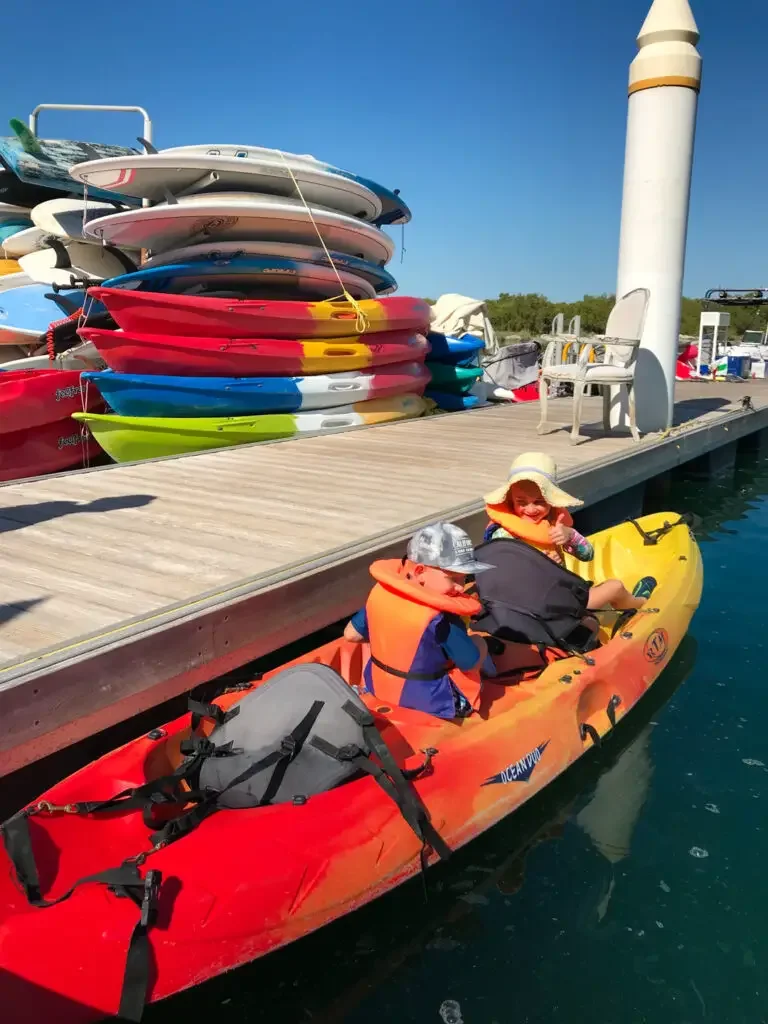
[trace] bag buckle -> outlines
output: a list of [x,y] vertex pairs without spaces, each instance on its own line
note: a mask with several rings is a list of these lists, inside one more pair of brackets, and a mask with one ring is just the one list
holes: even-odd
[[162,881],[162,871],[151,869],[147,871],[144,881],[144,887],[141,905],[141,911],[140,922],[142,926],[147,927],[155,923],[159,892]]
[[282,738],[280,745],[280,754],[285,757],[291,760],[295,757],[297,746],[296,740],[290,735]]

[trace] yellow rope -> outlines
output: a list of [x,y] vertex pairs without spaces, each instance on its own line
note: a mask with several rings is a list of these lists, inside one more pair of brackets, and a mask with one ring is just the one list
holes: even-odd
[[290,165],[283,151],[278,151],[292,180],[297,193],[305,208],[327,258],[338,280],[343,298],[352,306],[356,314],[356,330],[359,335],[366,332],[369,326],[369,320],[358,301],[349,293],[345,287],[337,266],[333,260],[302,191]]

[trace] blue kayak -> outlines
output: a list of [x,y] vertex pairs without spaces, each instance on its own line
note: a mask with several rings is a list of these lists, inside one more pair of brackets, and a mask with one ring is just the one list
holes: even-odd
[[476,360],[478,353],[486,347],[483,339],[467,334],[459,338],[448,336],[439,332],[432,331],[427,335],[431,348],[428,360],[436,362],[457,365],[468,365],[472,360]]
[[347,371],[309,376],[234,378],[134,374],[111,371],[83,371],[82,379],[94,384],[110,407],[119,415],[163,418],[233,416],[329,409],[349,404],[364,403],[370,399],[421,391],[426,377],[423,366],[412,362],[357,371]]
[[428,387],[425,392],[425,397],[434,401],[440,409],[447,411],[458,411],[472,409],[486,404],[483,400],[476,395],[470,394],[459,394],[437,391]]
[[[23,343],[22,336],[36,337],[46,332],[51,323],[68,317],[84,304],[85,293],[78,289],[55,292],[50,285],[35,284],[13,288],[0,292],[0,343]],[[100,303],[93,303],[93,312],[104,310]],[[15,342],[10,339],[10,335],[18,335],[19,339]]]
[[[168,265],[144,267],[134,273],[126,274],[104,282],[103,287],[170,293],[210,294],[215,291],[241,292],[247,295],[255,289],[287,285],[302,292],[315,294],[319,297],[332,297],[340,292],[338,278],[330,267],[307,261],[274,256],[233,255],[220,260],[188,260]],[[339,276],[355,299],[374,298],[374,287],[346,268],[339,268]]]

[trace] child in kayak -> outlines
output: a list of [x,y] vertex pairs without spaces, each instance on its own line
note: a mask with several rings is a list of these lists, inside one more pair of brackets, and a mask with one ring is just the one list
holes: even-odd
[[[568,507],[582,506],[583,502],[564,491],[556,483],[557,468],[554,459],[542,452],[527,452],[516,458],[511,467],[509,478],[504,485],[485,496],[486,511],[491,521],[485,533],[485,539],[511,538],[525,541],[560,565],[564,565],[564,554],[571,555],[580,561],[591,561],[594,556],[593,545],[573,527]],[[656,586],[656,579],[644,576],[630,593],[619,579],[611,579],[593,585],[589,591],[588,610],[597,610],[609,607],[632,614],[643,606]]]
[[419,530],[409,541],[406,558],[374,562],[370,570],[376,582],[364,608],[355,614],[344,631],[347,641],[371,643],[371,655],[364,672],[365,689],[386,704],[398,705],[450,719],[468,717],[479,698],[481,681],[479,669],[487,659],[487,645],[481,637],[469,635],[465,621],[482,610],[478,599],[465,593],[467,578],[491,568],[475,559],[471,539],[462,529],[450,523],[439,522]]

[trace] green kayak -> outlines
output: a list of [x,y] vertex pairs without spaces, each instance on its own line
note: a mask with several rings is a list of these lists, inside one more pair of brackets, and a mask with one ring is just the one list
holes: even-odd
[[467,394],[478,380],[482,378],[483,372],[482,368],[476,367],[463,367],[426,361],[432,378],[431,385],[434,389],[455,394]]
[[348,406],[290,414],[265,414],[235,417],[201,418],[165,418],[74,413],[72,418],[85,423],[100,446],[117,462],[137,461],[158,457],[184,454],[235,445],[293,437],[303,433],[325,433],[420,416],[426,411],[427,405],[422,397],[411,393],[361,401]]

